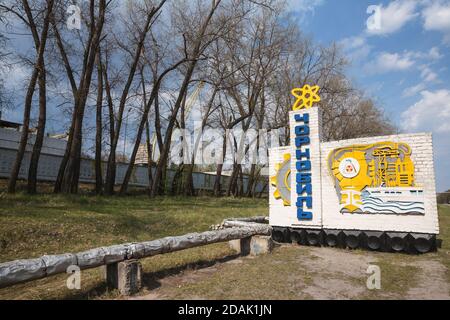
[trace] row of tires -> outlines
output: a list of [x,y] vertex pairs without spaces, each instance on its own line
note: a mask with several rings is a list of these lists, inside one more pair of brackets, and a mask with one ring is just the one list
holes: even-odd
[[353,249],[365,249],[374,251],[393,252],[404,252],[414,254],[421,254],[437,250],[437,244],[436,235],[426,234],[387,232],[336,230],[322,230],[300,229],[281,227],[273,227],[272,236],[273,240],[280,243],[297,243],[302,245],[315,246],[322,246]]

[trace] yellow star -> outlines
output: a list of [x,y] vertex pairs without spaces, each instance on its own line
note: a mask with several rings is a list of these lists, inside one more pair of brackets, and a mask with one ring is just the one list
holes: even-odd
[[307,84],[302,88],[297,88],[292,90],[292,95],[297,98],[297,99],[292,109],[295,111],[299,110],[304,108],[307,109],[311,108],[315,102],[320,102],[321,100],[320,96],[318,94],[319,89],[320,91],[320,87],[316,85],[315,86],[311,86]]

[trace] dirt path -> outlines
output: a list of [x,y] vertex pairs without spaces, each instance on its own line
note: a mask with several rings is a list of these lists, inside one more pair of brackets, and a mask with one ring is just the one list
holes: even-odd
[[[258,257],[242,257],[202,269],[184,271],[176,275],[153,280],[158,284],[144,294],[133,299],[234,299],[450,299],[450,287],[446,275],[447,269],[439,260],[436,254],[414,256],[323,248],[300,247],[288,245],[276,248],[272,254]],[[381,290],[368,290],[366,284],[368,276],[366,272],[369,265],[378,265],[381,270]]]
[[431,261],[418,261],[415,265],[420,268],[421,272],[418,276],[419,278],[418,284],[414,287],[410,288],[407,294],[406,299],[436,299],[438,300],[443,299],[449,300],[450,285],[446,280],[445,274],[447,268],[438,261],[429,260]]

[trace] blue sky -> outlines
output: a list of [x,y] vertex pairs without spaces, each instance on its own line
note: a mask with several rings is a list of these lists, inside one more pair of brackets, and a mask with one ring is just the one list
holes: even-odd
[[[372,0],[286,0],[290,10],[296,14],[298,22],[303,32],[313,37],[316,42],[328,45],[334,42],[339,44],[343,52],[351,63],[347,69],[347,73],[357,87],[365,91],[367,95],[373,98],[399,128],[403,132],[433,132],[435,152],[435,162],[437,186],[438,191],[450,190],[450,25],[450,0]],[[23,88],[30,72],[22,65],[16,65],[9,74],[7,84],[9,88]],[[48,132],[59,132],[62,123],[69,119],[52,105],[56,103],[49,102]],[[368,30],[366,23],[370,16],[366,9],[371,5],[379,5],[380,19],[378,28]],[[4,113],[9,120],[21,121],[22,117],[21,100],[16,107]],[[30,44],[17,34],[11,36],[11,43],[22,49]],[[88,113],[87,118],[94,116]]]
[[[383,1],[339,0],[288,0],[291,10],[296,11],[301,29],[317,41],[325,45],[335,42],[339,44],[343,52],[351,63],[347,73],[356,85],[374,99],[399,128],[401,132],[432,132],[434,140],[437,190],[441,192],[450,188],[450,0],[405,0]],[[366,13],[369,5],[379,5],[379,17],[377,28],[367,27],[367,21],[373,14]]]

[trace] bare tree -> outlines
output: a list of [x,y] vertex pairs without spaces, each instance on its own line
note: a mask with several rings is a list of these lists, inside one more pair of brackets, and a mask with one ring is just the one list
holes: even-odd
[[102,132],[103,128],[102,125],[103,93],[104,89],[103,80],[103,74],[102,67],[101,54],[100,49],[97,55],[97,90],[96,113],[96,127],[95,150],[95,171],[96,183],[95,190],[96,194],[101,194],[103,190],[102,165]]
[[56,39],[60,52],[74,96],[74,105],[69,133],[69,137],[65,153],[59,169],[58,176],[55,185],[55,192],[77,193],[80,170],[83,125],[86,103],[88,97],[98,49],[100,44],[106,12],[107,4],[106,0],[99,0],[97,6],[95,0],[90,0],[89,5],[89,15],[86,22],[89,30],[88,38],[84,44],[84,49],[82,55],[82,69],[79,76],[79,82],[76,86],[74,71],[67,57],[67,52],[61,39],[57,23],[62,21],[53,20],[53,27],[55,31]]
[[[218,19],[214,20],[213,18],[218,10],[221,0],[212,0],[206,12],[201,12],[202,2],[196,7],[201,11],[195,15],[196,19],[192,19],[192,13],[185,7],[180,6],[180,10],[177,11],[176,20],[180,21],[181,29],[186,31],[184,34],[186,53],[189,58],[189,62],[186,65],[182,82],[179,88],[178,94],[169,118],[160,157],[158,162],[156,168],[151,195],[154,196],[158,193],[160,182],[167,165],[172,135],[177,118],[178,113],[181,107],[196,67],[204,52],[214,40],[223,35],[226,30],[233,21],[230,16],[222,15],[218,15]],[[198,20],[198,25],[192,22]]]
[[[280,12],[276,10],[265,9],[261,9],[261,12],[249,19],[248,26],[243,30],[244,34],[240,36],[241,41],[233,47],[234,54],[232,55],[233,59],[237,59],[239,64],[246,65],[241,70],[239,77],[235,82],[242,84],[230,88],[228,92],[234,103],[241,117],[248,116],[245,120],[241,122],[242,132],[247,132],[250,127],[254,125],[255,115],[259,110],[260,118],[256,123],[256,129],[262,129],[262,125],[264,121],[265,104],[260,101],[264,88],[268,83],[273,72],[277,68],[279,57],[282,51],[285,40],[285,31],[278,21]],[[234,140],[235,150],[238,158],[234,159],[233,169],[227,190],[227,195],[243,195],[243,169],[241,163],[241,158],[247,154],[249,147],[245,147],[245,133],[238,141]],[[250,183],[253,183],[256,166],[252,163]],[[257,145],[259,141],[259,133],[257,133]]]
[[[45,85],[46,87],[44,56],[48,35],[50,20],[54,4],[54,0],[47,0],[45,8],[41,33],[39,35],[35,16],[33,16],[31,7],[27,0],[22,0],[20,5],[8,7],[1,4],[1,8],[16,15],[30,30],[32,34],[36,51],[36,58],[25,99],[24,109],[23,126],[16,158],[11,172],[8,184],[8,192],[14,193],[16,188],[16,184],[28,140],[32,102],[36,84],[39,77],[39,87],[40,91],[39,102],[40,113],[39,118],[38,130],[32,156],[30,169],[29,192],[36,192],[36,172],[45,129],[46,103],[46,96]],[[24,10],[24,15],[20,12],[15,10]]]
[[[177,169],[176,189],[186,195],[195,195],[193,173],[197,169],[205,169],[195,164],[202,136],[196,136],[193,146],[180,165],[174,163],[172,140],[176,129],[192,130],[189,121],[192,114],[201,120],[199,129],[216,128],[223,132],[222,163],[217,166],[214,187],[214,195],[255,196],[256,185],[261,178],[262,165],[254,160],[267,138],[261,135],[262,130],[280,132],[280,144],[288,144],[290,139],[289,114],[293,101],[290,89],[308,84],[319,84],[322,101],[319,106],[323,121],[325,141],[391,133],[396,130],[374,101],[352,85],[345,75],[346,61],[336,45],[322,46],[302,34],[296,21],[285,17],[283,2],[270,0],[178,0],[169,6],[166,0],[121,1],[103,0],[82,2],[82,30],[67,30],[66,25],[66,10],[70,0],[48,0],[44,1],[8,0],[0,4],[0,23],[10,16],[23,22],[30,32],[35,49],[29,54],[17,54],[21,63],[31,66],[31,75],[25,95],[23,130],[9,185],[10,193],[14,191],[28,139],[33,103],[39,106],[36,141],[33,147],[28,177],[28,192],[36,192],[37,172],[47,119],[47,95],[53,99],[52,83],[69,84],[69,89],[54,92],[64,101],[61,107],[67,116],[68,141],[55,184],[54,192],[76,193],[78,189],[81,157],[95,153],[95,192],[113,195],[116,182],[117,161],[129,161],[120,192],[127,193],[139,147],[144,136],[147,152],[149,195],[154,196],[165,192],[168,166]],[[131,154],[117,152],[124,132],[133,137]],[[200,85],[204,87],[197,109],[201,113],[190,112],[190,98]],[[232,172],[225,187],[221,172],[230,168]],[[127,126],[128,112],[131,108],[135,122]],[[237,128],[245,133],[241,136],[229,134],[230,130]],[[0,61],[9,53],[0,45]],[[107,161],[106,176],[103,178],[102,159]],[[5,100],[0,82],[0,105]],[[6,36],[0,33],[0,44],[6,43]],[[39,89],[39,99],[34,99],[35,87]],[[248,176],[247,190],[244,190],[244,176]],[[246,135],[249,130],[256,132],[256,136]],[[230,157],[233,162],[223,164]]]
[[[123,120],[123,116],[129,92],[141,57],[145,39],[150,30],[151,26],[165,2],[167,0],[163,0],[157,5],[150,4],[150,8],[146,10],[144,27],[140,28],[135,24],[133,24],[134,30],[130,30],[130,32],[137,31],[138,37],[134,52],[132,54],[132,61],[129,70],[127,80],[122,92],[118,108],[114,138],[110,150],[110,155],[108,159],[105,187],[105,192],[108,194],[113,194],[115,181],[116,165],[115,154],[119,140],[120,132]],[[122,48],[126,48],[124,45]]]
[[149,113],[151,107],[154,103],[155,99],[159,93],[159,89],[162,82],[165,76],[175,69],[187,60],[187,58],[182,59],[162,72],[157,79],[154,85],[150,94],[149,100],[146,102],[140,122],[138,129],[134,146],[130,160],[130,162],[125,175],[124,180],[121,186],[120,193],[122,194],[126,193],[129,182],[138,150],[141,140],[145,125],[148,123],[148,119]]

